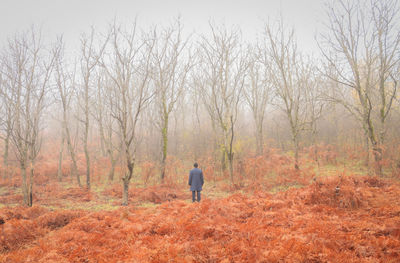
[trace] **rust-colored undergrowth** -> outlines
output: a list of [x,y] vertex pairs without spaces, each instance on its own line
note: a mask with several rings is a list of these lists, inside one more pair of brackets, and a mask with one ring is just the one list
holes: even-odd
[[[155,207],[144,208],[133,205],[126,207],[121,207],[114,211],[103,211],[95,212],[58,209],[54,211],[40,206],[29,208],[18,207],[0,209],[0,216],[2,220],[0,242],[0,262],[400,262],[400,185],[376,177],[356,176],[336,176],[316,179],[311,185],[301,188],[294,188],[275,194],[270,194],[262,190],[257,190],[251,194],[244,194],[237,192],[227,197],[213,200],[205,198],[201,203],[188,203],[180,193],[165,186],[144,191],[140,198],[155,198],[154,202],[162,203]],[[120,192],[108,189],[107,194],[119,196]],[[158,198],[145,195],[152,192],[156,193]],[[168,198],[168,190],[172,194]]]

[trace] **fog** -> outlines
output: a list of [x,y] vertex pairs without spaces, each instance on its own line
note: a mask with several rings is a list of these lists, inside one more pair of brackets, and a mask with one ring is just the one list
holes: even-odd
[[288,25],[297,27],[299,45],[308,52],[318,53],[318,47],[314,40],[316,33],[323,28],[323,24],[326,20],[326,14],[324,8],[324,1],[313,0],[309,1],[304,0],[298,1],[283,0],[269,1],[252,0],[248,1],[241,0],[231,1],[197,1],[191,0],[187,1],[179,0],[160,1],[154,0],[147,1],[143,0],[137,0],[127,1],[123,0],[111,1],[103,0],[99,1],[91,0],[86,1],[42,0],[37,1],[21,0],[16,1],[8,0],[2,0],[0,4],[1,9],[6,11],[0,18],[0,45],[3,46],[8,38],[16,32],[26,30],[33,24],[42,27],[45,36],[51,39],[58,35],[63,35],[68,49],[74,51],[79,49],[79,38],[82,32],[87,32],[92,25],[99,31],[105,31],[110,21],[117,17],[120,22],[129,24],[138,16],[138,22],[143,29],[155,25],[167,24],[177,16],[181,16],[185,27],[185,33],[208,33],[208,21],[213,20],[217,23],[224,23],[228,25],[240,25],[245,39],[255,40],[257,34],[259,34],[264,22],[268,20],[275,20],[282,15]]

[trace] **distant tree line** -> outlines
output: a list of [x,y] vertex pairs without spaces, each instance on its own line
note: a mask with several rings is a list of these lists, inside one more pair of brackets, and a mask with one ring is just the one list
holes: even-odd
[[[130,26],[113,21],[104,33],[93,28],[81,36],[79,53],[72,57],[66,50],[62,35],[52,43],[44,42],[41,30],[34,27],[10,38],[0,57],[0,119],[4,172],[10,164],[10,155],[14,155],[21,172],[24,204],[32,206],[32,188],[37,158],[46,134],[51,131],[59,133],[59,167],[58,178],[62,177],[61,166],[67,154],[71,160],[71,175],[79,186],[83,187],[77,165],[77,152],[84,151],[86,172],[86,187],[91,188],[91,157],[94,153],[90,143],[96,142],[101,155],[108,158],[111,164],[108,179],[114,180],[116,162],[123,162],[127,171],[122,175],[123,193],[123,204],[127,206],[129,185],[139,158],[151,159],[159,164],[160,182],[165,178],[167,157],[172,153],[191,153],[184,158],[199,158],[201,153],[211,153],[219,161],[222,172],[227,171],[233,185],[235,181],[234,162],[236,156],[235,141],[254,136],[254,155],[259,156],[264,154],[267,138],[274,138],[279,148],[284,136],[290,139],[294,157],[294,169],[300,169],[299,156],[302,145],[316,145],[324,140],[335,144],[340,133],[347,135],[359,129],[366,154],[371,149],[376,174],[381,174],[385,148],[399,142],[398,124],[400,119],[398,84],[400,76],[400,38],[399,5],[396,0],[347,1],[333,1],[327,8],[329,21],[324,32],[317,37],[321,58],[311,57],[298,49],[294,28],[287,27],[282,19],[266,23],[260,31],[261,37],[251,43],[244,41],[239,27],[209,23],[209,33],[202,35],[187,35],[179,18],[166,25],[155,26],[143,31],[135,20]],[[323,126],[337,131],[324,131]],[[387,140],[388,132],[392,136],[391,142]],[[347,128],[338,129],[341,123]],[[370,162],[368,153],[366,163]]]

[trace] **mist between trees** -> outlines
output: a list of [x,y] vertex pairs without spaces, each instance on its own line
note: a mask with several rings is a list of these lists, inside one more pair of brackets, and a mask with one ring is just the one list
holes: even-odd
[[[2,148],[2,177],[9,177],[9,166],[20,167],[24,203],[31,206],[35,169],[47,153],[58,153],[58,179],[63,178],[62,167],[65,160],[70,160],[70,175],[79,186],[91,188],[92,160],[107,159],[110,165],[107,180],[114,181],[116,166],[122,167],[118,175],[123,185],[123,204],[127,205],[129,185],[137,165],[146,161],[156,164],[159,181],[163,183],[168,177],[166,166],[170,157],[178,158],[188,164],[188,170],[192,161],[211,159],[214,164],[216,176],[228,175],[231,184],[237,184],[242,176],[235,165],[248,157],[268,156],[270,149],[277,148],[293,157],[293,169],[301,169],[301,156],[305,149],[312,149],[315,163],[319,162],[319,149],[328,149],[342,158],[351,150],[359,155],[372,174],[384,175],[400,166],[400,105],[398,87],[400,72],[400,31],[398,1],[339,1],[326,8],[329,20],[324,32],[316,37],[322,56],[318,60],[303,53],[296,45],[296,29],[287,26],[282,19],[272,20],[260,28],[258,40],[250,43],[242,39],[240,27],[209,22],[209,33],[202,35],[183,33],[184,26],[179,18],[166,25],[158,25],[143,31],[135,20],[130,24],[120,24],[117,20],[110,22],[108,30],[98,31],[94,27],[81,35],[79,52],[73,56],[67,54],[62,36],[58,37],[52,42],[45,42],[42,31],[35,27],[9,38],[8,45],[1,51],[0,70],[0,113]],[[84,174],[78,168],[78,158],[84,159]]]

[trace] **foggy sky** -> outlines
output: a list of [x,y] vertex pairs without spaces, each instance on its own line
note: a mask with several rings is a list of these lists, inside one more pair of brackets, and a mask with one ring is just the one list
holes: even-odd
[[216,24],[224,23],[228,26],[233,25],[239,25],[242,29],[244,40],[252,41],[256,39],[256,34],[261,32],[265,20],[275,21],[281,12],[287,25],[295,27],[299,48],[304,51],[318,53],[318,49],[314,39],[316,31],[321,29],[324,19],[324,0],[197,0],[65,0],[0,0],[0,9],[3,13],[0,17],[0,47],[4,46],[8,37],[12,37],[14,33],[26,30],[33,24],[42,27],[43,36],[51,41],[58,35],[62,34],[69,48],[76,49],[79,44],[79,37],[82,32],[88,32],[92,24],[98,31],[104,31],[108,24],[115,17],[121,22],[129,24],[137,15],[139,27],[144,28],[154,25],[161,25],[170,22],[180,14],[187,34],[194,31],[207,34],[208,24],[211,18]]

